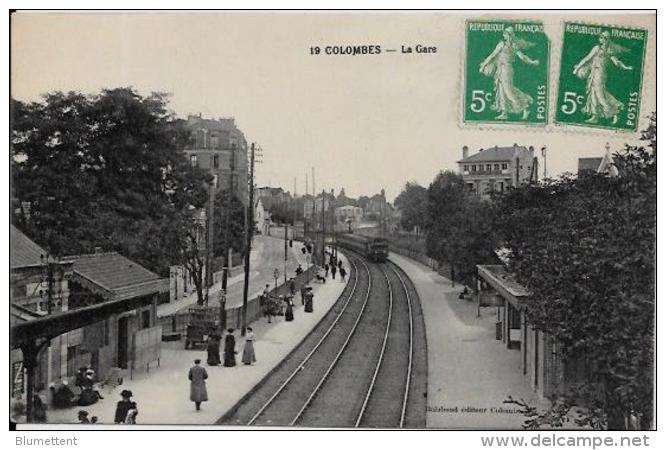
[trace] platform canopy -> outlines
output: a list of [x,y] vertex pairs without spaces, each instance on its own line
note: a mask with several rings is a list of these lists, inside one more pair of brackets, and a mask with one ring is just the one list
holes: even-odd
[[529,298],[531,294],[526,288],[516,281],[513,275],[502,265],[477,265],[478,275],[485,281],[500,295],[515,307],[518,308],[522,307]]

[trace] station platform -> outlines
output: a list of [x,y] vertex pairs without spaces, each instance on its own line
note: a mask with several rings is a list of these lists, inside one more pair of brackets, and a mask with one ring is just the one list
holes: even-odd
[[520,429],[525,419],[516,406],[502,403],[510,397],[527,401],[532,406],[545,407],[549,404],[541,398],[530,388],[528,379],[521,371],[520,351],[507,349],[503,343],[495,339],[496,308],[481,308],[481,316],[477,318],[477,304],[471,300],[459,300],[458,296],[464,287],[459,284],[452,288],[451,281],[426,266],[411,259],[392,253],[389,258],[404,270],[414,284],[420,297],[424,317],[428,351],[427,400],[426,427],[431,428],[456,429]]
[[[124,389],[132,390],[139,412],[136,423],[144,425],[212,425],[260,382],[267,375],[303,340],[330,309],[342,293],[346,284],[338,277],[333,281],[329,275],[326,283],[311,283],[314,294],[314,313],[304,313],[299,293],[294,300],[294,321],[286,322],[283,317],[277,316],[270,325],[263,317],[251,324],[255,334],[255,350],[257,361],[254,365],[246,366],[241,363],[244,341],[236,329],[237,366],[229,368],[221,366],[210,367],[206,365],[206,350],[184,350],[184,341],[163,342],[160,366],[151,369],[149,373],[134,374],[133,379],[125,378],[124,383],[111,391],[101,390],[103,400],[90,406],[47,411],[49,423],[77,423],[77,412],[82,409],[89,411],[89,417],[97,416],[100,424],[113,424],[115,405],[120,399],[120,392]],[[202,404],[201,411],[196,411],[194,403],[189,400],[190,385],[187,372],[197,357],[208,373],[207,388],[209,401]],[[348,259],[339,253],[345,267],[349,267]],[[84,425],[85,429],[89,429],[90,425]]]

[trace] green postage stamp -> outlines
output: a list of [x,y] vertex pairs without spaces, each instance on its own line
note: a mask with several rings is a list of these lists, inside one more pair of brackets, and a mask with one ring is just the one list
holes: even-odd
[[636,131],[639,118],[644,56],[646,51],[647,31],[642,29],[636,29],[613,26],[601,26],[567,22],[564,26],[564,31],[556,113],[555,119],[557,123],[619,130]]
[[463,119],[464,123],[505,123],[543,125],[547,123],[548,103],[549,43],[541,22],[496,20],[490,21],[471,21],[466,21],[465,90],[464,94]]

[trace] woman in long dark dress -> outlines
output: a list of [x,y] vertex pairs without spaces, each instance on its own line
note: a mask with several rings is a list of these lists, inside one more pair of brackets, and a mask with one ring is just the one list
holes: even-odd
[[220,364],[220,343],[221,337],[218,333],[213,333],[208,337],[207,348],[207,364],[210,366],[216,366]]
[[235,338],[233,334],[234,330],[232,329],[227,329],[228,333],[225,338],[224,355],[224,367],[232,367],[236,365],[236,361],[235,356],[236,353],[235,348]]
[[285,299],[286,305],[285,317],[285,321],[292,321],[294,320],[293,307],[293,296],[290,296]]

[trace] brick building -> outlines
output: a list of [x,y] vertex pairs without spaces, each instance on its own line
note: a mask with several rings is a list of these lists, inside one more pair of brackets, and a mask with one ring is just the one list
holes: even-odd
[[248,201],[248,146],[243,132],[237,128],[234,118],[205,119],[198,115],[189,115],[185,126],[190,130],[192,138],[191,143],[184,151],[192,165],[206,170],[215,176],[215,185],[218,190],[228,188],[230,177],[232,173],[232,155],[235,155],[233,163],[234,190],[238,198],[246,205]]

